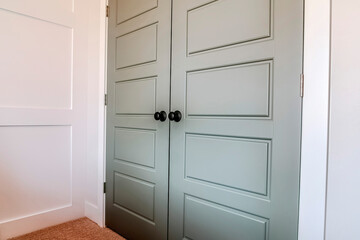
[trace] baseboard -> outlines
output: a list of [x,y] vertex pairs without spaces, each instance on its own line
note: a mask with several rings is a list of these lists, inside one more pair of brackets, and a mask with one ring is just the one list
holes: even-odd
[[85,201],[85,216],[96,223],[101,227],[103,227],[102,220],[102,214],[98,206],[95,205],[87,201]]

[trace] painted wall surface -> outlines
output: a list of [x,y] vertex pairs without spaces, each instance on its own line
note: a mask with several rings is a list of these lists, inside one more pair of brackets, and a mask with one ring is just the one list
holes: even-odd
[[52,1],[38,0],[31,1],[17,0],[12,1],[0,0],[0,148],[0,239],[4,239],[84,216],[84,176],[83,171],[85,167],[87,134],[86,130],[87,84],[87,58],[88,48],[87,39],[88,15],[85,0],[56,0]]
[[356,0],[332,0],[332,28],[331,61],[330,116],[329,139],[328,180],[327,206],[326,225],[326,240],[337,240],[341,239],[352,240],[360,239],[359,230],[359,223],[360,207],[359,203],[360,195],[360,142],[359,138],[360,134],[360,64],[359,60],[360,48],[360,30],[357,26],[360,21],[360,1]]
[[99,224],[103,225],[103,196],[102,192],[103,172],[103,135],[105,44],[105,0],[33,0],[30,5],[23,0],[0,0],[0,158],[0,240],[5,239],[81,217],[86,215]]

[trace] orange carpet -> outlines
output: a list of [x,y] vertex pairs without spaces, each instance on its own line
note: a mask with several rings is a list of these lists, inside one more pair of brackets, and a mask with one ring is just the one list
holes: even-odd
[[109,229],[100,227],[89,219],[87,218],[82,218],[80,219],[68,222],[62,224],[47,228],[15,238],[10,239],[12,240],[126,240]]

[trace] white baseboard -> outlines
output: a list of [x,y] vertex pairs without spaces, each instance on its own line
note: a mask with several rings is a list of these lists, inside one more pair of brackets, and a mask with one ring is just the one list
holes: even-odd
[[52,226],[83,217],[83,209],[80,207],[68,207],[66,208],[62,208],[37,214],[30,216],[24,216],[23,218],[19,218],[13,221],[5,222],[7,223],[0,224],[0,240],[4,240],[10,238],[15,237],[35,231],[48,227]]
[[96,223],[100,226],[103,227],[102,218],[102,211],[100,211],[99,207],[87,201],[85,201],[85,216]]

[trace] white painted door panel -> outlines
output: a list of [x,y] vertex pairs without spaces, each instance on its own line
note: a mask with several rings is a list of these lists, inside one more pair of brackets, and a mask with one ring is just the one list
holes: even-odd
[[88,15],[85,0],[58,0],[54,1],[36,0],[30,2],[25,0],[16,0],[12,1],[0,0],[0,116],[0,239],[5,239],[76,218],[84,216],[83,182],[84,162],[86,155],[86,117],[87,71],[86,67],[87,57],[87,27]]

